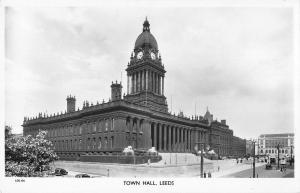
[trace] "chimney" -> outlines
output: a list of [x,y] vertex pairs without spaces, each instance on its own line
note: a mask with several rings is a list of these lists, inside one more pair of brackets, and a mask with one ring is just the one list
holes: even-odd
[[66,100],[67,100],[67,113],[75,112],[76,100],[75,96],[73,96],[69,95]]
[[116,81],[114,84],[112,81],[111,88],[111,101],[121,100],[122,98],[122,86],[121,82],[119,83]]
[[226,125],[226,120],[224,119],[225,120],[221,120],[221,124]]

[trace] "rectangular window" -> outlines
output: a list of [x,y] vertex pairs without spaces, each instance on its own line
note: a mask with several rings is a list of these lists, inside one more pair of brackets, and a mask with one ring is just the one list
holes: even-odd
[[99,137],[98,150],[102,149],[101,148],[101,144],[102,146],[101,141],[101,137]]
[[96,149],[96,138],[93,138],[93,145],[92,149]]
[[114,118],[112,118],[111,123],[111,130],[114,130]]
[[78,146],[79,150],[82,148],[82,141],[83,140],[79,139],[79,148]]
[[99,119],[97,122],[97,131],[100,132],[101,130],[101,121]]
[[105,148],[107,148],[108,142],[108,140],[106,136],[105,138],[105,142],[104,140],[105,146]]
[[97,122],[94,122],[93,125],[93,132],[96,132],[96,128],[97,130],[96,126]]
[[88,138],[87,141],[87,148],[89,151],[90,147],[90,138]]
[[114,137],[112,135],[111,140],[111,148],[113,148],[114,144]]
[[105,131],[108,131],[108,120],[106,118],[105,123]]

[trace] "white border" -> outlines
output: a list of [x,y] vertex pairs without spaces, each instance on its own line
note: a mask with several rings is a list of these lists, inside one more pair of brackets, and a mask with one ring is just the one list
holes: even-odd
[[[73,179],[49,178],[24,178],[26,183],[16,183],[14,178],[4,178],[4,146],[3,142],[0,151],[1,160],[0,165],[0,193],[17,192],[27,193],[40,192],[46,193],[55,192],[70,192],[74,193],[79,192],[149,192],[281,192],[300,192],[299,167],[299,145],[299,115],[300,105],[299,100],[300,96],[299,59],[299,0],[254,0],[236,1],[232,0],[220,1],[189,1],[177,0],[173,1],[169,0],[162,1],[130,0],[118,0],[108,1],[90,0],[86,1],[82,0],[57,0],[53,1],[47,0],[28,0],[24,1],[20,0],[10,0],[8,1],[3,1],[1,5],[0,15],[1,21],[1,28],[0,50],[1,54],[0,77],[0,107],[4,107],[4,77],[5,73],[4,62],[4,54],[5,48],[4,43],[4,12],[5,6],[125,6],[142,6],[161,7],[178,6],[183,7],[187,6],[220,7],[286,7],[293,7],[294,13],[294,60],[295,68],[294,75],[295,123],[295,149],[296,165],[295,178],[291,179],[260,179],[215,179],[179,178],[138,178],[138,180],[154,180],[157,182],[160,180],[175,180],[175,186],[157,186],[153,187],[141,186],[123,186],[123,180],[129,180],[133,178]],[[4,108],[0,108],[0,127],[4,129]],[[4,132],[0,133],[0,141],[4,141]]]

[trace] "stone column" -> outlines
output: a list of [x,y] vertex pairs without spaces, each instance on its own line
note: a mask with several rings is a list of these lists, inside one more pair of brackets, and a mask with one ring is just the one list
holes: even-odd
[[160,76],[159,73],[157,78],[158,80],[158,92],[156,93],[160,94],[161,85],[160,82]]
[[184,152],[184,137],[183,132],[184,134],[184,130],[182,127],[181,129],[181,151]]
[[157,127],[156,129],[157,125],[156,123],[153,123],[153,127],[154,131],[153,129],[154,134],[154,138],[153,142],[154,146],[156,149],[157,151]]
[[164,95],[164,75],[162,78],[162,95]]
[[144,70],[142,70],[141,73],[142,76],[141,77],[142,81],[141,79],[141,90],[144,90]]
[[158,94],[159,84],[158,78],[159,79],[157,72],[156,74],[156,94]]
[[138,126],[140,126],[140,120],[138,119],[136,119],[135,132],[136,130],[136,148],[139,148],[140,144],[139,143],[139,137],[140,139],[139,133],[141,130],[139,129],[142,129]]
[[189,151],[188,150],[188,131],[186,127],[185,132],[185,152]]
[[133,127],[134,125],[133,124],[133,120],[134,119],[130,118],[129,134],[130,140],[129,138],[128,144],[132,146],[133,145],[132,142],[132,133],[134,129]]
[[151,148],[151,125],[149,121],[144,120],[143,123],[143,132],[142,137],[143,135],[143,140],[144,148],[148,149]]
[[159,124],[159,149],[161,152],[162,148],[162,144],[163,140],[162,135],[162,126],[163,125]]
[[190,152],[191,151],[190,146],[190,129],[188,129],[187,132],[187,144],[188,152]]
[[150,71],[150,91],[153,92],[153,73],[154,72]]
[[169,134],[168,139],[168,151],[171,152],[172,151],[171,146],[171,128],[172,127],[168,126],[168,136]]
[[129,75],[127,75],[127,94],[131,94],[129,92]]
[[149,82],[148,78],[149,76],[148,75],[149,71],[147,69],[146,72],[146,87],[145,87],[147,91],[148,89],[148,82]]
[[158,91],[158,74],[156,72],[156,77],[155,81],[156,79],[156,85],[155,92],[157,95]]
[[137,92],[141,91],[140,90],[140,73],[138,70],[137,75]]
[[136,78],[135,73],[132,74],[133,80],[132,79],[133,87],[133,93],[137,92],[136,91]]
[[180,137],[180,131],[178,127],[176,127],[177,135],[177,139],[176,148],[178,153],[180,149],[179,146],[180,148],[179,143],[180,139],[179,141]]
[[177,149],[176,142],[177,137],[176,128],[175,126],[172,126],[173,134],[173,152],[176,152]]
[[165,124],[164,126],[164,151],[167,151],[167,144],[168,146],[167,141],[167,128]]
[[153,90],[154,94],[156,90],[156,74],[157,73],[153,72]]

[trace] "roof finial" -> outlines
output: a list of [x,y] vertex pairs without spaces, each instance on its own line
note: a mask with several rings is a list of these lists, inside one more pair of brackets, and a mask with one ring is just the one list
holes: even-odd
[[146,31],[150,32],[150,27],[149,29],[150,25],[148,21],[147,16],[146,17],[146,18],[143,24],[143,32]]

